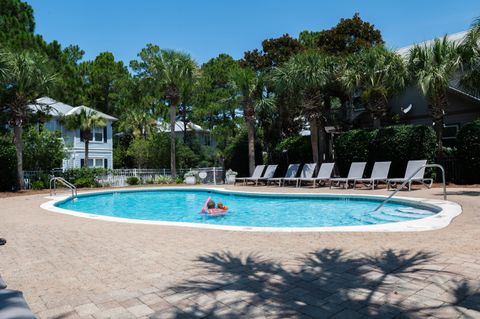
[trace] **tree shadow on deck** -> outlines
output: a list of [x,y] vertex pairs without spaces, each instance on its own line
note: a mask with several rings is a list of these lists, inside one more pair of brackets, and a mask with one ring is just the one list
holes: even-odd
[[236,255],[229,252],[215,252],[197,259],[199,270],[198,275],[170,289],[180,294],[184,294],[186,298],[176,306],[175,318],[187,318],[207,316],[211,318],[277,317],[282,318],[326,318],[339,314],[348,318],[356,318],[362,315],[372,318],[416,318],[432,316],[441,312],[449,311],[456,314],[468,316],[470,311],[480,311],[479,306],[475,302],[480,298],[480,294],[471,287],[469,283],[456,274],[441,270],[446,265],[434,261],[434,255],[427,252],[416,252],[387,250],[378,255],[369,256],[348,254],[339,249],[323,249],[298,258],[291,264],[281,264],[265,258],[258,254]]

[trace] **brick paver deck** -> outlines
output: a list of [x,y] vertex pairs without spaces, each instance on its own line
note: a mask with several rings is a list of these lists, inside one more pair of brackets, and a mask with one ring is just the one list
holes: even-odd
[[[0,199],[0,236],[8,240],[7,246],[0,247],[0,272],[12,289],[22,290],[33,311],[41,318],[338,318],[461,318],[480,318],[480,189],[451,189],[449,199],[461,203],[465,212],[446,228],[438,231],[411,233],[250,233],[117,223],[75,217],[44,211],[38,207],[45,199],[42,194]],[[439,190],[416,190],[402,195],[439,198]],[[386,194],[380,189],[376,194]]]

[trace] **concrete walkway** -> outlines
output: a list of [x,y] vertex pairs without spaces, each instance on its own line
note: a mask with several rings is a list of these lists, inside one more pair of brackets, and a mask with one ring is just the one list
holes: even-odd
[[[33,311],[41,318],[328,318],[421,318],[425,317],[448,318],[480,318],[480,189],[449,189],[449,199],[462,205],[464,212],[448,227],[438,231],[409,233],[253,233],[118,223],[87,219],[49,212],[38,208],[46,200],[43,194],[0,199],[0,236],[8,240],[7,245],[0,247],[0,272],[12,289],[22,290]],[[401,192],[407,196],[440,198],[440,189]],[[298,191],[295,189],[234,187],[241,190]],[[383,189],[375,192],[358,190],[353,193],[388,194]],[[331,192],[326,189],[300,191]]]

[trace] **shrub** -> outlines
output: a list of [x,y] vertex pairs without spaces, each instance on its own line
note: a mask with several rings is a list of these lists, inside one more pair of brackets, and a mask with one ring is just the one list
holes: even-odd
[[62,166],[62,161],[66,155],[63,143],[61,139],[61,133],[58,131],[52,132],[45,129],[38,130],[38,127],[31,127],[25,132],[23,137],[24,145],[24,151],[23,158],[25,170],[29,170],[48,171],[54,168],[58,168]]
[[306,136],[292,136],[281,140],[279,144],[273,149],[271,156],[271,162],[279,165],[277,171],[282,172],[286,171],[288,164],[295,163],[311,163],[313,160],[310,141],[310,137]]
[[480,182],[480,119],[463,126],[458,133],[457,138],[457,155],[461,166],[461,182],[470,183],[476,183]]
[[40,190],[45,188],[45,185],[43,181],[39,180],[32,182],[31,185],[32,189],[36,190]]
[[409,160],[427,159],[430,163],[435,158],[436,140],[434,131],[432,127],[417,125],[398,125],[379,129],[371,145],[370,154],[370,159],[372,162],[385,160],[392,161],[390,172],[391,176],[404,176],[406,166]]
[[339,165],[340,173],[346,175],[351,162],[354,161],[369,161],[371,165],[374,161],[392,161],[392,165],[390,171],[390,176],[404,176],[407,160],[424,159],[432,161],[434,158],[436,143],[435,134],[431,127],[410,125],[399,125],[387,127],[372,131],[362,129],[349,131],[338,137],[335,142],[335,149],[336,161]]
[[369,159],[371,145],[376,135],[376,131],[369,131],[361,129],[355,129],[347,132],[338,137],[335,142],[335,155],[339,171],[342,176],[345,176],[348,172],[351,162],[358,161],[368,161]]
[[127,184],[130,185],[138,185],[140,181],[138,177],[132,176],[126,179]]
[[94,179],[87,177],[79,177],[74,181],[74,185],[78,188],[85,188],[83,187],[89,188],[100,187],[101,185]]
[[173,182],[172,178],[168,176],[160,176],[156,179],[156,183],[159,184],[172,184]]
[[154,179],[146,179],[145,182],[145,184],[154,184],[155,180],[154,182]]
[[80,188],[81,187],[98,187],[102,186],[97,182],[97,177],[108,174],[108,170],[103,168],[91,168],[84,167],[80,168],[67,169],[62,173],[63,177],[68,181],[72,183],[76,186]]
[[0,191],[10,191],[15,188],[17,184],[16,179],[16,162],[17,164],[15,147],[12,141],[12,138],[10,134],[1,136],[0,137]]
[[[240,176],[249,176],[248,149],[247,134],[245,130],[240,131],[226,148],[225,151],[225,167],[226,167],[238,172]],[[258,165],[262,163],[262,147],[260,141],[257,139],[255,142],[255,161]]]

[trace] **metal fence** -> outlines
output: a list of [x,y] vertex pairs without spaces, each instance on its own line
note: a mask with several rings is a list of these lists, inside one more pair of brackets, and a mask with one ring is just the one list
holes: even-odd
[[453,157],[445,157],[443,160],[438,163],[439,164],[443,166],[445,170],[446,180],[448,182],[456,183],[459,184],[463,182],[464,178],[459,160]]

